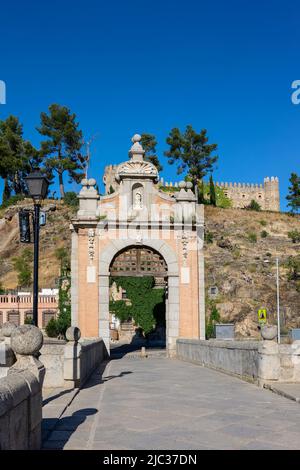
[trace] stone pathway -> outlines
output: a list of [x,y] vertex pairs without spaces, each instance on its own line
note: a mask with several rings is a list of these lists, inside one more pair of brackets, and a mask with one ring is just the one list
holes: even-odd
[[[125,356],[121,359],[113,360],[94,373],[86,385],[76,396],[52,429],[44,443],[44,449],[150,449],[300,449],[300,405],[283,397],[221,373],[192,364],[160,357],[150,357],[146,359]],[[44,420],[44,428],[49,429],[51,417]]]

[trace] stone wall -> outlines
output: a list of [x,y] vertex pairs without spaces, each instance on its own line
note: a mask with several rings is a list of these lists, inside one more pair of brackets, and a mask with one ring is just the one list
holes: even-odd
[[41,350],[40,361],[44,364],[46,371],[44,382],[44,388],[72,388],[82,386],[85,381],[94,370],[106,357],[106,349],[103,341],[100,337],[93,339],[83,339],[79,342],[70,341],[67,343],[62,341],[46,342]]
[[255,341],[232,341],[208,340],[210,341],[201,340],[185,339],[181,338],[177,340],[177,357],[179,359],[195,363],[231,374],[252,382],[257,382],[258,374],[258,348],[259,342]]
[[41,387],[36,377],[29,371],[23,371],[11,374],[4,378],[0,379],[0,450],[36,450],[40,448],[41,442],[42,401]]
[[216,185],[223,189],[224,193],[232,202],[232,208],[243,208],[247,206],[254,200],[260,204],[262,210],[276,211],[280,211],[279,182],[278,177],[266,177],[263,184],[235,183],[216,183]]

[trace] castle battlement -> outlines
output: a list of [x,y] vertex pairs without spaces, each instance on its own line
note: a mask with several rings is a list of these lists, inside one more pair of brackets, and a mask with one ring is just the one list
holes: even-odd
[[236,208],[243,208],[247,206],[254,200],[259,203],[263,210],[280,211],[279,185],[279,181],[278,177],[271,176],[273,177],[265,177],[263,184],[254,183],[216,182],[216,185],[224,190],[224,194],[232,201],[232,206]]

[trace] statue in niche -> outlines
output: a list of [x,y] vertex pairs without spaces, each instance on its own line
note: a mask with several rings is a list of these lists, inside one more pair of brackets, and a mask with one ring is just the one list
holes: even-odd
[[143,188],[141,185],[137,185],[139,186],[133,187],[133,209],[135,210],[139,210],[143,209]]
[[142,196],[140,192],[137,192],[135,196],[135,208],[140,209],[143,207],[142,200]]

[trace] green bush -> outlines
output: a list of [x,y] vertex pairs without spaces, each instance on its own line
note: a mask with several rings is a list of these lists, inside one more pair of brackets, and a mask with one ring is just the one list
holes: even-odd
[[257,235],[253,232],[252,232],[248,234],[248,240],[252,243],[256,243],[257,241]]
[[260,205],[257,201],[253,200],[252,200],[250,204],[247,206],[246,207],[247,210],[258,211],[262,210]]
[[18,273],[18,285],[21,287],[29,287],[32,283],[32,268],[33,254],[31,249],[27,248],[18,256],[12,259],[14,268]]
[[204,238],[205,242],[208,244],[212,244],[213,242],[213,233],[209,231],[205,231]]
[[47,325],[46,324],[45,330],[48,337],[52,338],[56,338],[59,334],[57,322],[57,320],[53,318],[51,318]]
[[300,232],[298,230],[295,230],[288,232],[288,238],[290,238],[291,239],[293,243],[299,243],[300,241]]
[[74,208],[78,208],[79,206],[79,201],[75,192],[66,192],[64,198],[64,203],[70,207]]
[[25,319],[24,324],[29,325],[33,325],[33,319],[31,315],[26,315]]
[[263,220],[260,220],[260,224],[265,227],[266,225],[267,227],[267,221]]
[[206,323],[206,339],[209,339],[214,337],[215,335],[215,324],[220,322],[221,321],[221,317],[219,312],[215,305],[213,305],[211,309],[210,317]]
[[268,236],[268,232],[265,230],[264,229],[261,233],[261,238],[267,238]]

